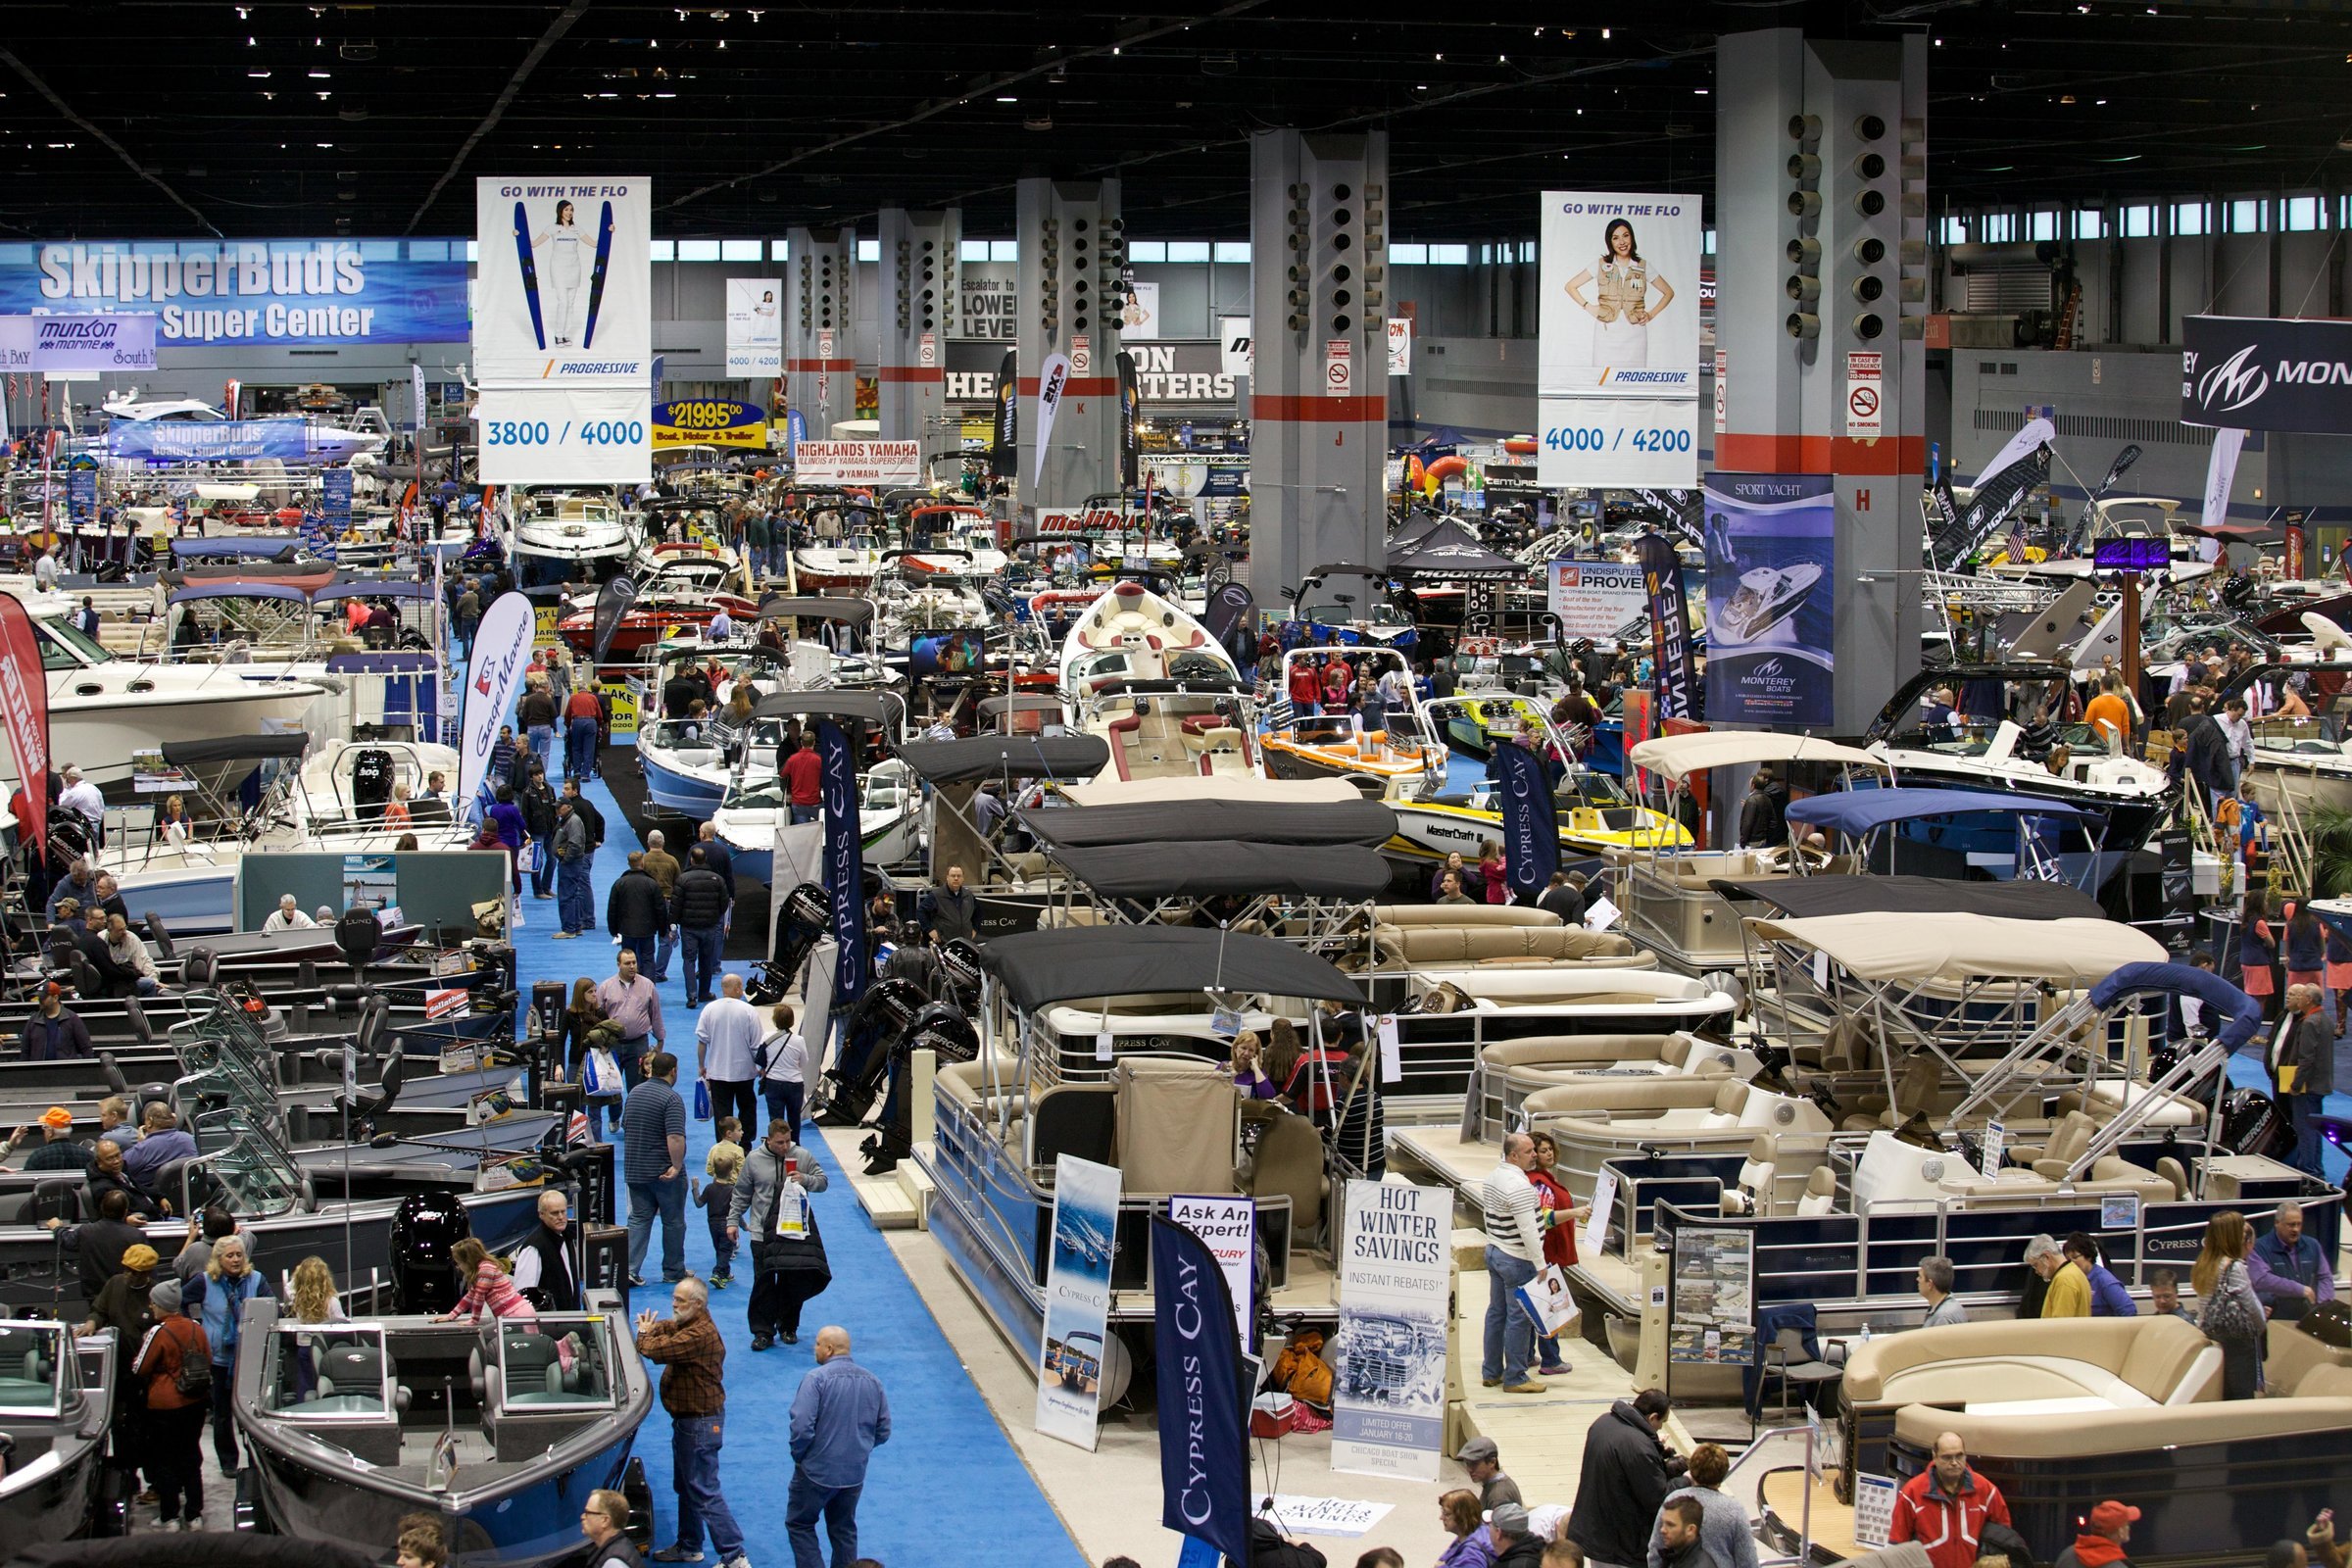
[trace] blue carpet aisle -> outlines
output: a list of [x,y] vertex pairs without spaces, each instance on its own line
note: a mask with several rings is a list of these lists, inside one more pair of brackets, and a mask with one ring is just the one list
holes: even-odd
[[[816,1202],[835,1281],[805,1312],[801,1343],[754,1355],[745,1322],[749,1259],[738,1259],[738,1284],[712,1294],[713,1314],[727,1346],[728,1423],[720,1477],[756,1568],[777,1568],[792,1561],[785,1526],[790,1404],[802,1375],[810,1367],[816,1327],[837,1321],[852,1333],[855,1357],[882,1380],[892,1403],[894,1438],[876,1452],[859,1511],[859,1551],[891,1568],[932,1563],[946,1555],[979,1568],[1083,1568],[1084,1559],[994,1417],[880,1233],[868,1223],[842,1170],[811,1132],[808,1145],[825,1165],[834,1185]],[[605,894],[640,842],[604,783],[591,782],[586,794],[607,818],[607,841],[592,866],[596,931],[558,943],[556,902],[522,899],[525,924],[514,936],[523,995],[536,980],[609,977],[614,949],[602,928]],[[657,1408],[640,1431],[636,1446],[654,1491],[658,1545],[674,1540],[669,1418]],[[696,1012],[686,1007],[681,966],[674,959],[662,998],[669,1048],[680,1056],[680,1088],[691,1099]],[[688,1205],[687,1267],[707,1281],[715,1259],[703,1209]],[[666,1313],[669,1292],[659,1282],[659,1228],[645,1269],[653,1284],[633,1293],[633,1308]],[[689,1173],[701,1181],[712,1125],[689,1119]],[[748,974],[748,964],[732,962],[726,972]]]

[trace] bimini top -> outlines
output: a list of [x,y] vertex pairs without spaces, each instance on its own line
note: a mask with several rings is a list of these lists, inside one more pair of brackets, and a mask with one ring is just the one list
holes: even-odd
[[1015,1005],[1027,1011],[1072,999],[1214,990],[1364,1004],[1361,989],[1325,960],[1274,938],[1187,928],[1135,926],[1049,929],[1010,935],[989,942],[979,950],[982,964],[1003,983]]
[[1323,805],[1362,800],[1362,793],[1347,779],[1274,780],[1251,774],[1227,773],[1125,780],[1103,779],[1067,787],[1061,793],[1071,804],[1087,808],[1119,805],[1213,800],[1292,805]]
[[172,766],[193,766],[248,760],[286,760],[302,757],[311,739],[306,732],[295,732],[196,739],[163,743],[160,749],[165,761]]
[[922,779],[935,785],[1006,777],[1027,779],[1091,777],[1108,762],[1108,743],[1095,735],[986,735],[932,742],[908,742],[899,753]]
[[369,579],[343,577],[313,595],[313,601],[320,603],[353,598],[377,598],[417,601],[430,599],[433,594],[432,585],[409,579]]
[[276,537],[207,537],[183,536],[171,539],[171,555],[179,560],[228,560],[259,561],[292,564],[300,558],[299,541]]
[[1018,813],[1026,826],[1057,851],[1107,846],[1156,847],[1173,864],[1181,864],[1192,845],[1222,840],[1263,845],[1378,847],[1396,833],[1396,815],[1388,806],[1360,798],[1309,806],[1213,800],[1023,809]]
[[2252,1039],[2262,1022],[2261,1004],[2213,972],[2178,962],[2125,964],[2093,988],[2088,1001],[2103,1011],[2131,995],[2153,992],[2194,997],[2230,1021],[2216,1035],[2218,1045],[2232,1053]]
[[1916,875],[1817,875],[1797,877],[1713,880],[1712,889],[1731,899],[1753,899],[1792,917],[1873,913],[1920,913],[1960,912],[2021,920],[2102,919],[2106,913],[2097,900],[2069,885],[2042,880],[1962,881]]
[[2056,817],[2082,821],[2103,821],[2104,812],[2064,801],[2015,792],[1922,788],[1890,788],[1827,793],[1792,802],[1785,812],[1789,821],[1834,829],[1852,839],[1893,822],[1973,813],[1991,813]]
[[793,716],[844,718],[865,720],[879,724],[891,721],[904,703],[892,693],[829,690],[808,691],[777,691],[759,697],[752,712],[755,719]]
[[1707,731],[1657,737],[1639,743],[1628,752],[1627,760],[1635,767],[1655,771],[1674,781],[1720,766],[1800,761],[1872,768],[1884,772],[1888,765],[1883,759],[1858,749],[1803,735],[1765,731]]
[[2079,918],[2044,920],[2003,918],[1970,913],[1926,911],[1910,913],[1869,912],[1756,921],[1753,928],[1762,940],[1793,943],[1821,952],[1861,979],[1878,981],[2013,978],[2075,986],[2094,985],[2127,964],[2165,962],[2165,948],[2144,932],[2113,920]]
[[797,597],[770,595],[760,601],[759,612],[762,618],[770,620],[818,619],[861,625],[873,619],[875,608],[871,601],[859,598],[808,596]]
[[1214,840],[1165,844],[1139,844],[1056,849],[1056,857],[1075,878],[1102,897],[1152,900],[1182,895],[1200,897],[1266,894],[1303,898],[1333,898],[1358,902],[1372,900],[1388,886],[1392,874],[1386,858],[1374,848],[1350,845],[1300,846]]

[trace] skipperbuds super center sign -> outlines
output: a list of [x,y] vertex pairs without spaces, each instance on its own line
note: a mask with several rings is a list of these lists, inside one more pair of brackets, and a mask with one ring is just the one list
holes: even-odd
[[2352,433],[2352,322],[2317,319],[2194,317],[2184,322],[2181,422],[2210,427],[2324,433]]
[[[468,335],[467,270],[461,247],[452,262],[447,241],[272,240],[219,243],[122,241],[33,245],[26,261],[0,260],[0,315],[150,315],[157,318],[157,336],[165,345],[462,342]],[[413,253],[430,249],[442,259],[412,259]]]

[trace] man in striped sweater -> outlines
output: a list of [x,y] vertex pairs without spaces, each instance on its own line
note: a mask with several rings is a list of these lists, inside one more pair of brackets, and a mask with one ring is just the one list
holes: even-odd
[[1482,1363],[1482,1385],[1502,1388],[1508,1393],[1542,1393],[1544,1387],[1530,1376],[1529,1366],[1535,1355],[1535,1325],[1516,1298],[1516,1290],[1530,1282],[1543,1267],[1543,1222],[1539,1194],[1528,1173],[1535,1161],[1533,1143],[1526,1133],[1509,1133],[1504,1140],[1501,1160],[1483,1184],[1484,1227],[1490,1240],[1484,1255],[1490,1279]]

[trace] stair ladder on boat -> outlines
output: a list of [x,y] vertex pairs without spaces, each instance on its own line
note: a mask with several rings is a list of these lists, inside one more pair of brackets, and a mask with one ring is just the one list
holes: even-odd
[[[2270,848],[2273,861],[2283,871],[2286,886],[2299,896],[2312,890],[2313,858],[2311,830],[2305,815],[2305,808],[2317,803],[2317,765],[2301,770],[2275,766],[2277,809],[2271,816],[2277,821]],[[2293,781],[2301,776],[2309,785],[2299,797]]]

